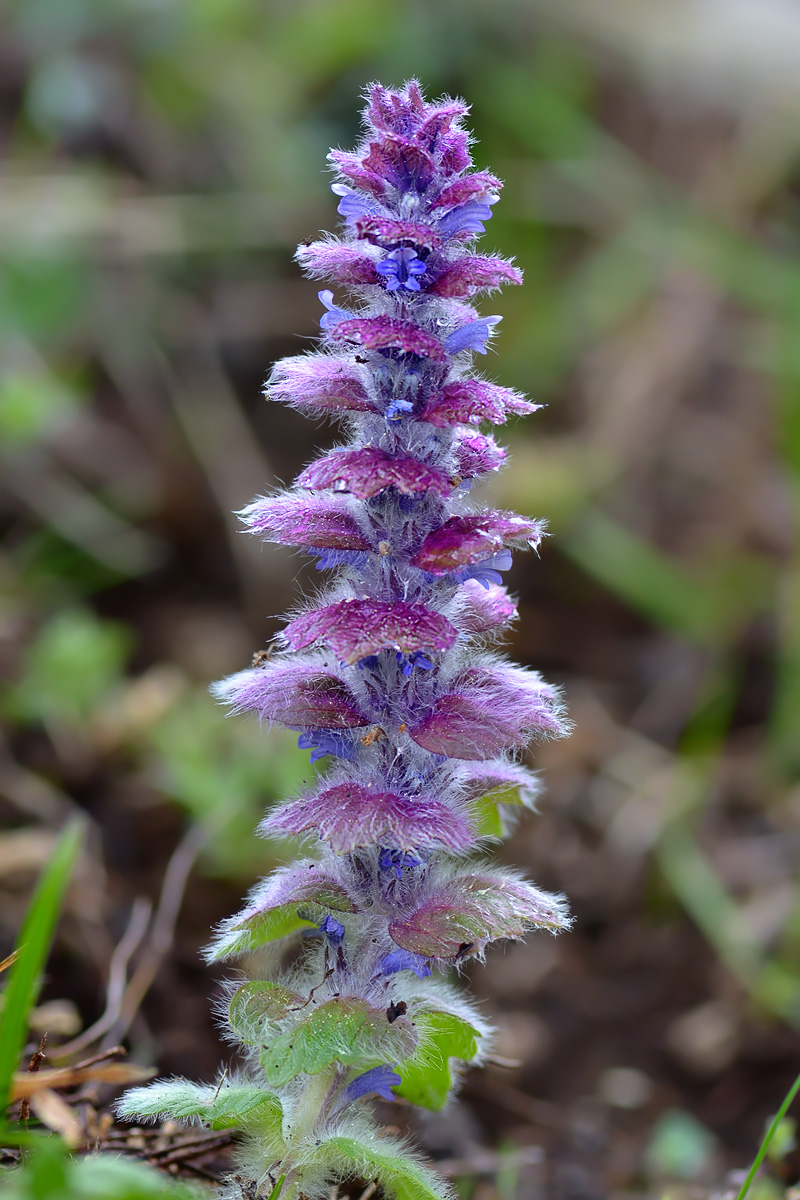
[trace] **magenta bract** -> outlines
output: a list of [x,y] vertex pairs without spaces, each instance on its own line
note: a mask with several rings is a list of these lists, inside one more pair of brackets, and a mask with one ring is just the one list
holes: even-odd
[[278,722],[294,728],[333,729],[359,728],[369,723],[369,717],[362,713],[352,692],[340,677],[323,669],[321,665],[299,664],[278,660],[261,667],[243,671],[215,686],[215,694],[221,700],[231,705],[235,711],[253,711],[264,720]]
[[262,534],[266,538],[285,545],[361,551],[369,550],[372,546],[346,504],[334,497],[312,497],[290,493],[277,496],[261,498],[243,510],[240,516],[250,532]]
[[525,519],[512,513],[488,511],[483,513],[452,517],[428,535],[411,560],[412,564],[434,575],[442,575],[487,558],[503,547],[538,548],[543,532],[541,523]]
[[393,457],[376,447],[363,447],[358,449],[335,451],[319,459],[303,471],[297,481],[301,486],[317,490],[326,489],[351,493],[361,499],[370,499],[392,486],[405,496],[413,496],[432,491],[445,498],[453,490],[449,478],[442,472],[410,457]]
[[268,815],[260,829],[267,834],[296,835],[313,831],[339,855],[362,848],[377,845],[411,851],[414,847],[437,847],[460,854],[470,845],[472,838],[469,824],[453,809],[438,801],[406,797],[390,792],[378,792],[355,783],[341,783],[304,800],[296,801]]
[[351,664],[386,648],[412,655],[415,651],[427,651],[433,654],[449,649],[456,641],[457,631],[444,616],[419,604],[373,600],[352,599],[309,612],[289,623],[284,630],[284,638],[293,649],[304,649],[318,642],[328,645],[344,663]]

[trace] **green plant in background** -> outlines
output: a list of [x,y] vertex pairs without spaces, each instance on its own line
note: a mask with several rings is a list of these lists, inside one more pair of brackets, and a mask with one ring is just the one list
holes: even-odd
[[71,1155],[56,1136],[39,1137],[32,1143],[21,1167],[3,1172],[2,1183],[4,1200],[122,1200],[201,1200],[209,1195],[206,1190],[173,1181],[151,1167],[107,1153],[92,1154],[77,1158]]
[[28,1016],[36,1001],[41,983],[41,975],[50,948],[64,893],[81,846],[82,828],[74,824],[65,830],[41,879],[20,932],[15,951],[17,957],[10,967],[8,983],[4,989],[2,1011],[0,1015],[0,1128],[4,1125],[12,1082],[26,1039]]

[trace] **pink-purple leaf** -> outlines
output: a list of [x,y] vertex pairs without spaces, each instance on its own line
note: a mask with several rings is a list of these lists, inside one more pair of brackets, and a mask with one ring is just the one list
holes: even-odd
[[455,449],[455,457],[458,473],[463,480],[470,480],[481,474],[500,469],[504,463],[507,451],[496,443],[494,438],[478,434],[469,434],[461,438]]
[[296,255],[297,260],[306,274],[313,278],[323,278],[344,286],[357,286],[373,284],[380,280],[375,268],[375,259],[361,248],[338,241],[316,241],[299,245]]
[[503,938],[520,938],[532,926],[559,932],[568,922],[560,898],[540,891],[531,884],[499,874],[482,874],[459,875],[436,890],[415,911],[389,923],[389,933],[395,943],[409,952],[427,957],[461,960],[469,954],[481,954],[487,942]]
[[428,294],[448,298],[460,298],[469,297],[479,291],[492,290],[508,284],[522,284],[522,273],[510,263],[497,256],[476,256],[462,257],[445,269],[426,290]]
[[342,662],[352,664],[386,648],[409,655],[420,650],[435,653],[450,649],[457,636],[457,631],[444,616],[419,604],[368,599],[350,599],[306,613],[287,624],[282,636],[293,649],[303,649],[320,642],[330,647]]
[[480,513],[452,517],[428,535],[411,561],[412,565],[435,575],[442,575],[486,559],[504,547],[538,547],[544,532],[541,523],[524,518],[513,513],[489,510]]
[[445,349],[438,338],[412,323],[385,316],[361,318],[352,318],[340,321],[328,331],[331,339],[351,341],[366,349],[395,349],[434,361],[444,361],[446,357]]
[[460,632],[477,634],[487,632],[513,620],[517,614],[517,606],[504,587],[491,582],[487,588],[477,580],[468,579],[463,584],[458,595],[458,609],[452,617]]
[[329,160],[334,163],[340,173],[355,186],[369,193],[377,199],[382,199],[387,190],[387,181],[366,168],[359,156],[333,148],[328,155]]
[[434,171],[433,157],[423,148],[411,139],[395,133],[387,134],[378,140],[370,143],[369,152],[363,160],[364,167],[376,175],[383,177],[394,186],[404,188],[414,187],[419,191],[424,190],[430,182]]
[[502,182],[495,176],[487,172],[477,172],[445,186],[431,206],[435,208],[450,208],[458,206],[472,200],[480,199],[498,192],[502,189]]
[[324,549],[367,551],[372,548],[351,512],[334,497],[322,497],[288,493],[279,496],[259,498],[239,514],[250,532],[262,534],[267,538],[280,544],[292,546],[306,546]]
[[317,664],[278,662],[236,673],[214,686],[216,698],[231,705],[235,711],[253,711],[263,720],[278,722],[291,728],[329,730],[357,728],[370,723],[369,718],[362,713],[353,694],[342,680]]
[[446,385],[430,397],[420,415],[420,419],[442,428],[460,424],[476,425],[485,420],[498,424],[504,424],[509,414],[526,415],[540,408],[512,390],[478,379],[455,381]]
[[443,803],[429,799],[405,797],[391,792],[382,792],[354,783],[345,782],[326,789],[312,796],[291,802],[269,813],[260,828],[267,835],[298,835],[314,829],[336,854],[345,854],[366,846],[383,846],[404,851],[426,846],[436,846],[460,854],[471,842],[470,827],[464,819]]
[[384,451],[371,446],[355,450],[336,450],[314,462],[302,472],[298,479],[300,486],[315,490],[328,489],[344,493],[348,492],[362,499],[369,499],[393,485],[402,494],[410,496],[432,491],[446,498],[452,489],[449,479],[441,472],[409,457],[393,458]]
[[277,363],[267,384],[266,393],[269,398],[302,409],[333,411],[371,411],[374,407],[365,389],[356,365],[324,354],[310,354],[285,358]]
[[409,730],[411,738],[430,752],[460,759],[481,760],[494,757],[503,751],[523,747],[533,734],[560,736],[567,731],[561,715],[558,693],[535,673],[503,665],[490,668],[469,668],[453,681],[447,693],[437,698],[429,715]]
[[393,248],[400,245],[407,244],[421,249],[438,250],[442,245],[442,238],[429,226],[406,220],[373,216],[364,216],[356,221],[355,227],[358,238],[386,248]]

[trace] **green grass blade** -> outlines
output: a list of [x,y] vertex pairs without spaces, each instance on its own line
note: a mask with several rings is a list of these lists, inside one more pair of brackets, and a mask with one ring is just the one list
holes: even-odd
[[80,849],[83,836],[83,824],[77,821],[70,824],[61,835],[52,856],[39,881],[16,944],[19,954],[10,971],[0,1023],[0,1125],[4,1124],[11,1081],[25,1043],[30,1010],[35,1005],[40,985],[40,977],[49,952],[67,884]]
[[800,1088],[800,1075],[798,1075],[768,1129],[748,1174],[737,1196],[737,1200],[744,1200],[749,1190],[753,1180],[766,1155],[774,1135]]
[[284,1183],[286,1179],[286,1173],[283,1173],[278,1180],[269,1197],[268,1200],[278,1200],[283,1188]]

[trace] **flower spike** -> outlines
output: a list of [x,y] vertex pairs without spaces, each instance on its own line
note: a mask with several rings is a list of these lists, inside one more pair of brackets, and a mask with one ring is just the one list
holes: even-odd
[[375,84],[368,91],[364,140],[355,151],[332,150],[340,234],[301,244],[296,257],[308,277],[322,281],[319,348],[276,363],[267,386],[267,397],[311,414],[343,418],[349,440],[306,466],[291,489],[254,499],[240,514],[249,533],[314,555],[329,584],[287,621],[268,659],[215,685],[216,696],[234,709],[295,730],[299,746],[323,764],[316,782],[268,813],[259,830],[269,838],[301,839],[306,856],[274,871],[253,890],[243,911],[222,923],[207,954],[210,959],[240,959],[254,977],[229,986],[226,1024],[243,1049],[244,1071],[215,1089],[173,1079],[127,1093],[119,1109],[132,1118],[163,1113],[242,1129],[241,1163],[232,1188],[260,1200],[320,1200],[348,1174],[376,1181],[382,1195],[410,1200],[445,1200],[451,1192],[405,1145],[379,1134],[372,1111],[375,1097],[440,1109],[457,1084],[460,1069],[485,1057],[491,1032],[475,1004],[448,983],[446,974],[496,940],[521,937],[533,927],[556,933],[570,923],[562,900],[485,861],[486,843],[508,833],[514,813],[533,804],[539,780],[516,760],[531,740],[568,732],[558,690],[487,648],[517,611],[502,582],[513,551],[539,548],[544,522],[482,506],[469,495],[474,481],[504,465],[505,451],[483,427],[536,411],[524,396],[473,373],[474,355],[485,355],[500,318],[475,311],[474,296],[523,279],[511,261],[474,252],[502,188],[496,176],[472,169],[461,101],[427,102],[416,80],[397,92]]

